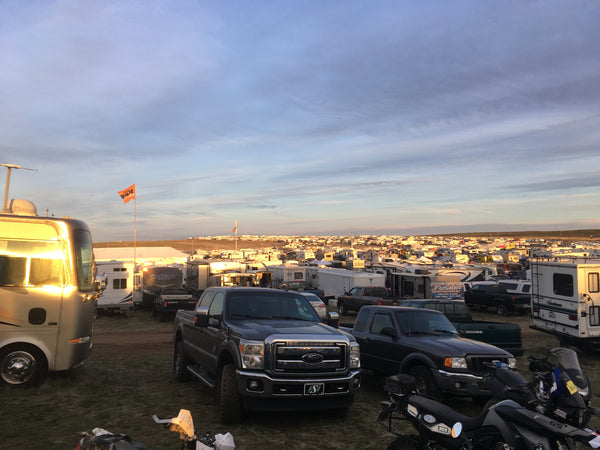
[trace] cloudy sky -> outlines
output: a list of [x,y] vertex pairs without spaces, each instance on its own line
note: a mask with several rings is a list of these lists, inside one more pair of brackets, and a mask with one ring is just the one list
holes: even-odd
[[[472,0],[440,1],[267,0],[255,1],[149,0],[0,0],[0,161],[38,170],[12,170],[9,197],[33,200],[40,214],[77,217],[89,223],[95,241],[133,240],[134,213],[138,240],[166,239],[230,234],[236,219],[239,234],[421,234],[439,232],[600,228],[600,2],[595,0]],[[137,200],[124,203],[117,192],[135,183]],[[0,188],[4,194],[5,168],[1,168]]]

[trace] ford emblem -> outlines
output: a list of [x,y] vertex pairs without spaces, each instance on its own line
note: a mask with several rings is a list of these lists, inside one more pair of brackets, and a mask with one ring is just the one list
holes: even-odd
[[312,352],[314,353],[307,353],[302,356],[302,361],[307,363],[314,364],[322,362],[324,358],[322,354]]

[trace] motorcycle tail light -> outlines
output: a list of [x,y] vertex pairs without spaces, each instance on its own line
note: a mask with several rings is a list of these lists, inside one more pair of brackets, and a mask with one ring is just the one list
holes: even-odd
[[462,423],[460,422],[458,422],[454,424],[451,431],[451,435],[454,439],[455,438],[459,437],[462,431]]

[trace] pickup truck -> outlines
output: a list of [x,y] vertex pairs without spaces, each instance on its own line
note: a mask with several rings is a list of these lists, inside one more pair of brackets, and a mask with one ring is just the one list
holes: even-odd
[[471,397],[480,404],[486,401],[492,394],[483,387],[481,382],[486,370],[484,363],[496,360],[506,363],[512,368],[516,367],[516,358],[507,351],[485,343],[460,337],[453,325],[441,312],[422,308],[415,308],[400,306],[364,306],[358,313],[353,328],[339,327],[354,336],[360,345],[361,367],[385,375],[394,375],[400,373],[406,373],[414,376],[422,382],[427,395],[441,401],[445,395]]
[[530,306],[531,298],[530,294],[523,294],[509,293],[504,285],[500,284],[476,284],[464,293],[464,299],[469,307],[491,308],[495,308],[499,315],[505,315],[509,313],[515,313],[523,314],[530,310]]
[[197,299],[193,296],[191,292],[185,289],[166,288],[161,290],[155,298],[152,311],[154,316],[158,316],[159,321],[163,322],[174,317],[177,311],[181,309],[193,310]]
[[391,297],[388,290],[384,287],[362,286],[355,286],[342,296],[338,297],[337,302],[338,312],[340,315],[344,315],[351,311],[359,311],[364,305],[384,305],[389,306],[398,304],[400,299],[396,297]]
[[413,307],[431,309],[440,311],[447,317],[457,330],[461,336],[484,342],[502,348],[510,353],[514,356],[522,356],[524,352],[522,344],[522,336],[520,324],[515,323],[511,323],[487,321],[475,321],[472,316],[469,309],[463,300],[424,299],[422,300],[407,300],[402,302],[401,306]]
[[173,377],[180,381],[195,377],[217,392],[221,419],[225,423],[240,423],[246,410],[296,411],[301,410],[333,410],[344,416],[353,402],[355,390],[360,386],[360,352],[355,337],[330,325],[337,325],[338,313],[331,312],[327,324],[322,323],[308,300],[299,293],[266,288],[212,287],[205,290],[194,311],[178,311],[174,321],[174,344]]

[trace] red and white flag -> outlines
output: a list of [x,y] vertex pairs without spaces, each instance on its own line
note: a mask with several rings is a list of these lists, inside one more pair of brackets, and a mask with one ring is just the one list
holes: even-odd
[[131,200],[136,198],[135,189],[135,184],[134,184],[130,186],[121,191],[118,192],[120,196],[124,201],[124,203],[126,203]]

